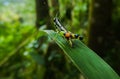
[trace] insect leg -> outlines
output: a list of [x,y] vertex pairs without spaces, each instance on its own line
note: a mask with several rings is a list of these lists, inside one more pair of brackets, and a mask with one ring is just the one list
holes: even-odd
[[68,39],[68,40],[71,47],[73,46],[73,44],[71,38]]
[[63,31],[67,32],[68,31],[64,28],[66,27],[62,27],[64,26],[60,23],[58,18],[56,16],[54,19],[54,23],[58,29],[59,28],[62,32]]

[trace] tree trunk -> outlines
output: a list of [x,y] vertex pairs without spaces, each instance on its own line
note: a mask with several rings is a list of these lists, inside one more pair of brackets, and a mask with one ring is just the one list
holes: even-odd
[[90,4],[90,10],[89,8],[90,13],[89,22],[89,37],[88,46],[101,56],[104,57],[107,49],[109,49],[109,46],[108,41],[110,41],[109,38],[111,37],[109,28],[111,27],[111,23],[112,17],[111,18],[112,14],[112,0],[92,0]]
[[[114,26],[116,25],[114,24],[113,26],[112,19],[112,12],[113,4],[112,0],[91,0],[90,5],[89,13],[90,11],[89,18],[89,33],[88,38],[89,36],[88,46],[92,49],[99,55],[103,58],[115,69],[118,74],[120,74],[120,66],[119,62],[120,58],[119,50],[120,44],[117,37],[119,36],[117,32],[115,31],[117,31]],[[118,27],[117,29],[119,29]]]
[[38,29],[41,25],[49,23],[48,21],[49,15],[48,4],[47,0],[36,0],[36,26]]

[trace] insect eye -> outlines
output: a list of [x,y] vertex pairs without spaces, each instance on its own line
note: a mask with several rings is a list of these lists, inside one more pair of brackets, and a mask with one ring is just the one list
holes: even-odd
[[75,34],[75,38],[78,38],[79,34]]
[[83,36],[80,36],[79,39],[82,40],[83,40]]

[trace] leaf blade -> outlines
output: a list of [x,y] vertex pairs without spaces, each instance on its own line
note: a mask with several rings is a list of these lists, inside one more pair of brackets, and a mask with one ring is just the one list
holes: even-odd
[[93,51],[90,49],[80,41],[78,40],[73,40],[74,47],[70,47],[70,46],[65,38],[64,38],[60,35],[53,31],[48,30],[46,31],[45,31],[50,37],[51,38],[61,47],[59,48],[62,48],[65,53],[76,66],[88,79],[120,79],[120,78],[114,70],[101,58]]

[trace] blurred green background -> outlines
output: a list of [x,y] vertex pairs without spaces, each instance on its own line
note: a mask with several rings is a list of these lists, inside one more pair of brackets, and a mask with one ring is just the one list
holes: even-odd
[[62,24],[69,30],[74,33],[76,33],[80,34],[84,36],[84,38],[83,42],[105,60],[120,76],[120,20],[120,0],[107,0],[103,1],[97,0],[0,0],[0,79],[85,79],[82,75],[67,57],[64,55],[62,50],[51,40],[42,32],[39,30],[47,29],[51,30],[49,29],[55,30],[53,21],[54,17],[58,14],[58,18],[59,17]]

